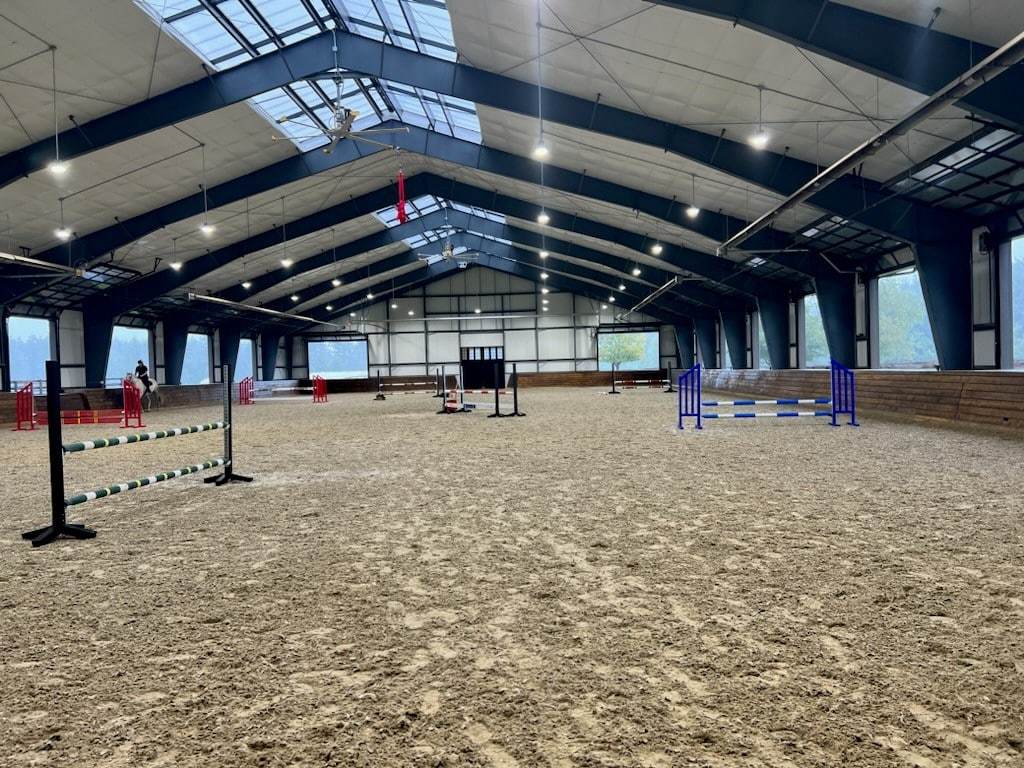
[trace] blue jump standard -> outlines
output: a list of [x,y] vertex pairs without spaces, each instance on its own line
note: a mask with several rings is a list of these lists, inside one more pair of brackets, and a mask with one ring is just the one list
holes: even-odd
[[[848,415],[850,426],[859,426],[856,420],[856,387],[854,371],[832,360],[830,372],[831,396],[803,399],[784,398],[760,400],[755,399],[723,401],[702,399],[702,365],[698,363],[678,376],[678,429],[684,429],[686,418],[691,417],[695,420],[694,426],[699,430],[703,429],[703,421],[707,419],[738,419],[828,417],[833,428],[839,426],[840,415]],[[829,406],[829,410],[719,413],[703,410],[707,408],[747,406],[781,406],[786,405],[808,405]]]

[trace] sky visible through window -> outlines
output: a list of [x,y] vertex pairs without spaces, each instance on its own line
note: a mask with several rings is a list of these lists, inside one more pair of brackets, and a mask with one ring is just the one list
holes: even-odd
[[128,372],[134,372],[139,360],[143,361],[150,370],[150,375],[155,378],[156,371],[150,359],[150,344],[149,331],[144,328],[134,328],[114,325],[109,356],[105,377],[107,386],[118,386],[120,382]]
[[12,384],[16,386],[31,381],[39,381],[45,378],[45,361],[51,358],[50,336],[51,328],[51,321],[44,319],[13,316],[7,319],[10,348],[9,352]]
[[209,337],[204,334],[188,333],[181,379],[181,384],[210,384],[210,356]]
[[[190,0],[135,0],[136,4],[217,70],[224,70],[333,28],[454,62],[456,52],[449,13],[443,2],[416,0],[311,0],[307,5],[297,0],[227,0],[214,4]],[[398,120],[480,144],[480,127],[474,103],[420,88],[345,72],[337,87],[331,73],[270,90],[250,99],[249,103],[305,151],[328,143],[320,132],[331,125],[334,101],[359,113],[354,129],[365,129],[388,120]]]
[[234,381],[237,382],[254,375],[253,373],[254,353],[253,341],[250,339],[241,339],[239,343],[238,354],[234,369],[233,376]]

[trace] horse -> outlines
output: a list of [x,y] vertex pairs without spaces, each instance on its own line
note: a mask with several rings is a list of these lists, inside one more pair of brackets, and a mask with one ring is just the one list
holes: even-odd
[[133,372],[129,372],[125,377],[126,381],[130,381],[139,392],[141,401],[145,410],[152,410],[154,402],[158,408],[162,405],[162,397],[159,392],[159,386],[157,381],[153,377],[149,377],[149,383],[148,388],[140,378],[136,376]]

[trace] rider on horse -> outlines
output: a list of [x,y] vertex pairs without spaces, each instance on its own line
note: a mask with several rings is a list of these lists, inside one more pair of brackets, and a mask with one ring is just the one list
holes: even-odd
[[143,384],[145,388],[144,392],[149,392],[152,383],[148,374],[148,369],[142,360],[138,360],[138,363],[135,369],[135,375]]

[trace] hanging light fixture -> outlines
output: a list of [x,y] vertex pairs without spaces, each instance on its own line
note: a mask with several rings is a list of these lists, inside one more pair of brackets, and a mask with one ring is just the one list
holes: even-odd
[[342,284],[341,280],[337,278],[333,278],[331,282],[333,287],[337,288],[338,287]]
[[56,48],[51,48],[52,60],[52,87],[55,134],[54,135],[55,155],[53,160],[48,165],[48,170],[54,175],[58,177],[64,176],[67,172],[69,168],[68,164],[60,159],[57,87],[56,84]]
[[180,271],[183,265],[181,261],[177,260],[176,255],[176,244],[177,238],[172,238],[172,248],[171,261],[169,262],[169,266],[172,270],[176,271]]
[[202,163],[202,184],[204,209],[203,220],[201,224],[200,229],[203,235],[209,237],[213,235],[215,231],[215,227],[208,221],[208,205],[205,143],[200,145],[201,149]]
[[540,279],[543,280],[547,280],[549,276],[547,272],[541,272],[540,275]]
[[620,283],[618,287],[618,290],[623,291],[627,290],[625,284],[621,283]]
[[542,61],[541,38],[541,21],[540,2],[537,6],[537,82],[538,104],[539,138],[532,152],[533,158],[543,163],[549,157],[550,152],[544,138],[543,100]]
[[324,308],[328,311],[332,311],[333,309],[333,305],[329,304]]
[[248,290],[252,287],[252,283],[249,281],[243,281],[240,285],[244,288],[242,289]]
[[763,109],[763,86],[758,86],[759,116],[757,131],[750,136],[748,140],[750,146],[759,151],[764,150],[767,146],[769,142],[769,136],[764,124]]
[[663,245],[659,242],[655,242],[652,246],[650,250],[653,256],[660,256],[663,251]]
[[691,202],[686,210],[686,214],[690,219],[694,219],[698,217],[701,211],[701,210],[696,204],[695,179],[695,174],[691,174],[692,183]]
[[367,300],[371,300],[375,297],[374,296],[372,292],[368,292],[366,295]]
[[71,238],[72,234],[71,230],[65,226],[64,217],[63,198],[59,198],[60,216],[59,227],[54,231],[57,238],[66,243]]
[[637,265],[635,265],[632,271],[632,275],[635,277],[639,277],[642,273],[642,272],[641,268]]
[[300,297],[296,294],[292,294],[290,298],[293,302],[298,302]]
[[550,217],[546,211],[547,210],[542,209],[537,217],[537,221],[539,225],[545,226],[550,223]]
[[550,255],[547,250],[542,250],[539,252],[539,256],[541,259],[545,259]]

